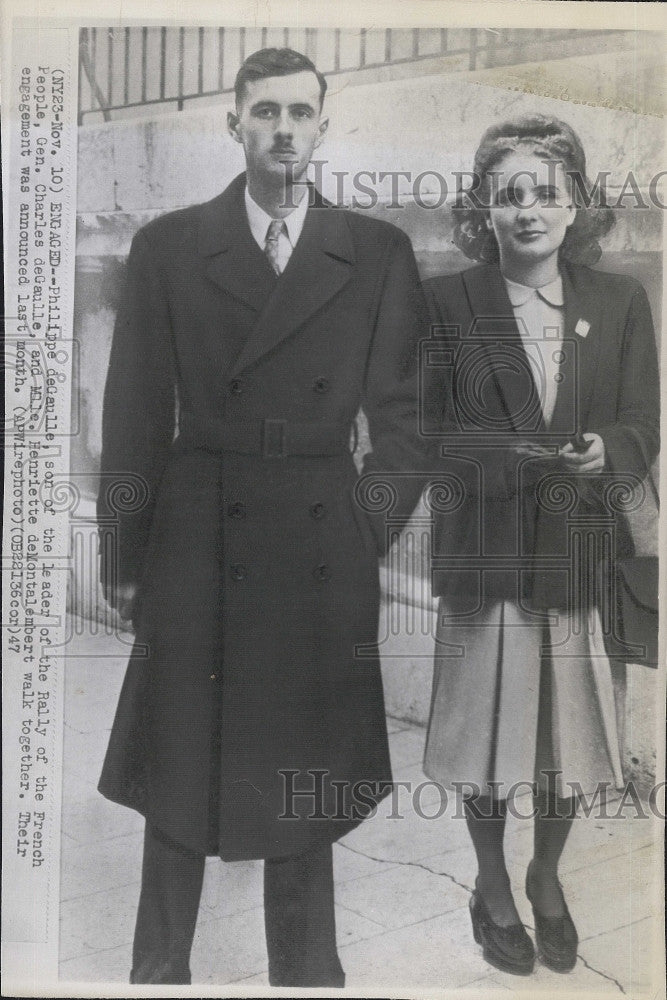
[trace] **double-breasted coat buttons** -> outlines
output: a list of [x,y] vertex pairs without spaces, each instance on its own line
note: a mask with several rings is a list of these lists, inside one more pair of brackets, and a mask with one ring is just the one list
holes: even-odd
[[242,564],[233,564],[231,567],[231,574],[233,579],[237,581],[244,580],[247,576],[247,571],[246,567]]
[[237,378],[230,379],[229,386],[230,392],[234,395],[240,395],[243,391],[243,384],[241,379]]
[[233,502],[228,505],[227,511],[229,517],[240,520],[246,518],[246,509],[244,504],[240,502]]
[[330,387],[330,383],[328,379],[323,377],[319,377],[314,380],[313,387],[315,392],[320,393],[324,393],[328,392]]
[[318,520],[324,517],[326,512],[325,506],[320,502],[316,502],[311,505],[309,509],[310,516],[314,519]]
[[322,582],[330,579],[331,574],[330,570],[328,566],[324,564],[319,564],[315,569],[313,573],[315,579]]

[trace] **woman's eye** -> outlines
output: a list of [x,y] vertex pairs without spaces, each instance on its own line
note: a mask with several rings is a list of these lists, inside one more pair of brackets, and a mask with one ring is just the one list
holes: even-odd
[[554,205],[557,201],[557,192],[550,188],[548,189],[543,189],[538,192],[538,198],[541,205]]

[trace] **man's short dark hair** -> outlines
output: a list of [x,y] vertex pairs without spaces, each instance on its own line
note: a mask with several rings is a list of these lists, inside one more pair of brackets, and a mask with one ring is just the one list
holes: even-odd
[[234,88],[237,108],[242,101],[246,83],[265,78],[277,76],[284,76],[306,71],[314,73],[318,81],[320,89],[320,107],[322,107],[327,86],[326,79],[316,68],[313,62],[306,56],[290,48],[266,48],[257,51],[248,57],[241,66],[236,76]]

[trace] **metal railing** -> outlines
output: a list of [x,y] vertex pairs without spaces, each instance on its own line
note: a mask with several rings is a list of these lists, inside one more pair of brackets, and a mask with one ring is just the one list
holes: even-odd
[[[448,69],[471,70],[524,61],[531,46],[542,44],[557,47],[563,56],[573,44],[588,40],[587,51],[598,51],[596,40],[601,31],[501,29],[456,29],[424,28],[345,31],[341,29],[166,27],[82,28],[80,35],[79,124],[90,114],[107,121],[133,109],[163,104],[182,110],[186,101],[231,92],[237,70],[247,55],[265,46],[289,46],[308,55],[325,75],[451,56]],[[607,41],[613,32],[604,32]]]

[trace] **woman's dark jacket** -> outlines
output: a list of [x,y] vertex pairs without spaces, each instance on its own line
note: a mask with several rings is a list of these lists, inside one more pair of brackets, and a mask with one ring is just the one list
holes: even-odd
[[[511,598],[536,608],[571,607],[582,586],[591,586],[591,568],[633,549],[623,511],[633,489],[642,496],[642,481],[659,448],[659,378],[655,338],[648,299],[642,286],[630,277],[579,267],[563,266],[564,323],[560,370],[562,375],[550,428],[546,429],[533,376],[498,265],[478,265],[458,274],[430,279],[424,283],[432,321],[430,339],[422,355],[424,432],[440,445],[447,488],[434,493],[433,590],[461,611],[474,611],[484,597]],[[606,465],[601,475],[568,475],[557,459],[527,459],[511,450],[522,439],[555,446],[564,444],[578,431],[599,433],[605,443]]]

